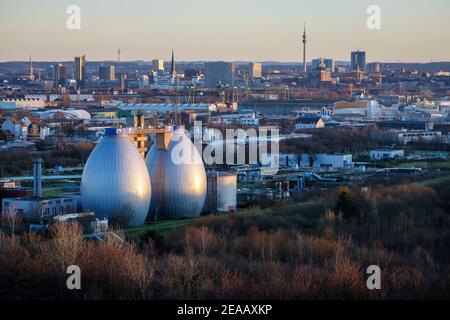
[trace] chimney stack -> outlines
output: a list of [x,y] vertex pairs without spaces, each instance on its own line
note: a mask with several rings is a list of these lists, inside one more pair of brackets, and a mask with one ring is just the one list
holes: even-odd
[[33,189],[34,193],[34,197],[38,198],[42,197],[42,177],[41,179],[42,173],[42,159],[38,158],[40,159],[34,159],[33,162],[33,168],[34,182]]

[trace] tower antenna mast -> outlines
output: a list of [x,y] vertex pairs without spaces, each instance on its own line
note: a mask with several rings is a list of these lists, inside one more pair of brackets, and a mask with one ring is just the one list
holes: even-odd
[[306,61],[306,46],[307,42],[306,27],[306,21],[304,24],[304,31],[302,39],[303,47],[303,71],[306,75],[307,70]]

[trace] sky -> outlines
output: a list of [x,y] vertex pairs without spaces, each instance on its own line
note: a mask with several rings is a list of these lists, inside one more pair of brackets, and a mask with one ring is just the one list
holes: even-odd
[[[170,59],[172,47],[178,61],[222,60],[231,61],[280,61],[293,62],[302,60],[300,38],[306,21],[308,38],[307,59],[322,57],[345,61],[350,60],[350,52],[359,49],[367,52],[367,61],[396,62],[411,62],[450,61],[450,24],[448,20],[450,1],[446,0],[307,0],[118,0],[0,0],[0,61],[10,61],[29,60],[30,50],[34,61],[71,61],[75,55],[86,54],[88,61],[117,60],[117,49],[121,48],[121,61],[161,59]],[[81,30],[69,30],[65,24],[69,16],[66,12],[68,5],[78,5],[81,10]],[[369,30],[365,24],[369,16],[366,12],[368,5],[378,5],[381,10],[381,30]]]

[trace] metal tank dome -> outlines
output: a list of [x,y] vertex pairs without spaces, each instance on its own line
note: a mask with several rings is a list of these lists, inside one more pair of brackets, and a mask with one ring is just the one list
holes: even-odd
[[81,186],[81,203],[84,211],[94,211],[98,217],[104,216],[109,218],[112,223],[118,223],[130,227],[140,226],[144,224],[148,213],[151,197],[151,183],[145,162],[132,142],[117,129],[105,129],[105,135],[90,156],[83,171]]
[[166,133],[157,135],[156,142],[151,149],[147,157],[147,164],[152,186],[152,199],[149,212],[149,217],[179,218],[186,217],[196,217],[200,216],[205,202],[207,186],[207,181],[205,169],[201,156],[197,149],[186,134],[184,127],[179,126],[174,132],[166,131]]

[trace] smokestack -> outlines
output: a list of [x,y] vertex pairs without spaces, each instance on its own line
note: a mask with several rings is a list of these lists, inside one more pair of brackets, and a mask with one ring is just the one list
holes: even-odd
[[38,198],[42,197],[42,182],[41,178],[42,172],[42,159],[34,159],[33,162],[34,186],[33,184],[34,190],[34,197]]

